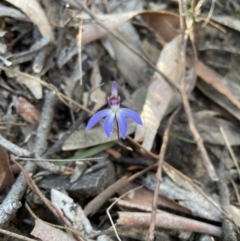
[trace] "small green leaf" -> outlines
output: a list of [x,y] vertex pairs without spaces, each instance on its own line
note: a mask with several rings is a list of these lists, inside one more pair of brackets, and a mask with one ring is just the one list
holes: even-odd
[[72,159],[79,159],[88,158],[93,156],[113,146],[117,143],[115,142],[107,142],[109,143],[105,143],[91,148],[77,155],[71,157],[62,162],[56,162],[53,164],[60,166],[60,165],[64,165],[68,163]]

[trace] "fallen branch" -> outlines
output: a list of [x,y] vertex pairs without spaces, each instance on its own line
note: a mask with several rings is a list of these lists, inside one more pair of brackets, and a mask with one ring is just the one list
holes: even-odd
[[[26,189],[27,185],[23,174],[21,172],[13,185],[12,185],[11,189],[0,206],[0,227],[3,227],[11,218],[17,211],[21,206],[21,202],[20,201],[22,198]],[[29,173],[34,173],[36,169],[36,164],[31,162],[27,162],[25,166],[25,170]]]
[[149,235],[148,240],[150,241],[154,240],[154,233],[156,218],[156,214],[158,202],[159,190],[162,179],[162,166],[164,161],[165,153],[167,148],[169,137],[170,131],[173,121],[178,114],[181,108],[182,107],[178,107],[173,113],[169,119],[164,134],[163,138],[163,142],[161,148],[159,156],[158,167],[156,176],[157,180],[156,187],[155,187],[153,203],[152,208],[151,217],[151,221],[149,229]]
[[17,156],[20,156],[31,157],[33,154],[27,150],[20,147],[19,147],[6,139],[1,135],[0,136],[0,146],[4,147],[7,150]]
[[0,229],[0,233],[4,234],[8,236],[10,236],[16,238],[20,240],[29,241],[37,241],[39,240],[29,238],[15,233],[2,229]]
[[[187,218],[182,217],[165,212],[161,211],[159,211],[156,216],[156,227],[161,228],[181,230],[184,230],[196,232],[208,234],[217,237],[222,237],[222,233],[221,228],[216,226]],[[150,213],[128,212],[118,212],[119,216],[119,219],[117,220],[117,224],[129,227],[135,227],[142,228],[149,227],[151,220],[151,215]]]
[[[35,149],[35,157],[37,158],[41,158],[47,147],[48,135],[50,131],[52,119],[53,119],[54,109],[56,102],[57,98],[56,93],[52,91],[48,91],[46,94],[43,108],[43,112],[42,112],[37,132],[34,151]],[[48,162],[38,162],[37,165],[44,169],[48,170],[54,173],[59,173],[63,171],[65,167],[61,166],[57,166],[52,163]]]

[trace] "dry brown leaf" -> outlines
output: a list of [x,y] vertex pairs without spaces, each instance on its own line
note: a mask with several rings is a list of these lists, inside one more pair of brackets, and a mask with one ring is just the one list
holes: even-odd
[[4,0],[6,1],[18,8],[27,15],[32,22],[36,25],[37,25],[42,36],[48,35],[48,34],[52,36],[52,32],[50,24],[41,6],[37,0],[30,0],[32,1],[26,0]]
[[10,166],[10,162],[8,153],[4,148],[0,146],[0,193],[7,187],[9,187],[14,181],[14,177]]
[[146,11],[141,13],[141,15],[143,18],[154,32],[157,33],[160,38],[159,41],[163,44],[168,42],[178,35],[177,29],[179,25],[179,19],[178,15],[167,11]]
[[43,241],[60,241],[58,240],[65,241],[73,241],[77,240],[70,235],[71,234],[66,233],[59,229],[53,227],[38,219],[36,219],[34,228],[30,234],[38,238],[39,238]]
[[197,73],[205,82],[209,84],[220,93],[224,95],[226,97],[236,106],[240,109],[240,102],[231,91],[227,88],[222,79],[220,75],[219,75],[213,70],[207,66],[203,63],[199,61],[197,67]]
[[[141,116],[143,120],[144,126],[138,127],[135,135],[135,139],[138,140],[144,139],[142,144],[147,150],[151,149],[156,134],[161,121],[164,116],[171,101],[175,94],[175,92],[169,84],[165,80],[161,75],[156,72],[155,73],[149,85],[147,95]],[[179,79],[178,74],[178,70],[180,49],[180,37],[176,37],[175,39],[165,45],[162,51],[158,60],[157,67],[161,72],[171,80],[176,83]]]
[[[128,195],[124,197],[123,196],[123,200],[127,201],[133,204],[138,204],[142,206],[149,207],[151,210],[154,196],[154,192],[150,191],[143,187],[143,188],[136,190],[132,192]],[[158,205],[174,210],[185,213],[190,214],[191,212],[174,201],[162,195],[158,195]],[[138,185],[134,183],[131,182],[126,185],[117,191],[118,194],[121,195],[137,187]]]
[[25,120],[29,123],[34,125],[35,123],[36,125],[39,120],[40,116],[40,112],[31,104],[24,98],[22,97],[14,97],[13,100],[14,107],[15,107],[18,114]]

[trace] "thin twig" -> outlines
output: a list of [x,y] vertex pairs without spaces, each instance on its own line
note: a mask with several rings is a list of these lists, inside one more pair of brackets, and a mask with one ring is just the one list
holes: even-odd
[[100,160],[104,158],[102,157],[93,157],[89,158],[75,159],[47,159],[39,158],[41,159],[31,158],[15,157],[14,157],[15,159],[27,161],[38,162],[69,162],[76,161],[80,162],[83,161],[83,162],[87,161],[91,161]]
[[[82,47],[81,49],[82,45],[82,34],[83,28],[82,29],[83,24],[83,20],[81,19],[80,19],[79,28],[77,36],[77,40],[78,56],[78,61],[79,71],[80,85],[82,85]],[[86,0],[84,0],[84,4],[86,4]]]
[[26,182],[28,186],[32,191],[33,193],[37,194],[37,193],[29,180],[28,176],[26,171],[22,165],[16,161],[14,160],[16,159],[12,158],[11,161],[17,165],[23,174]]
[[[27,172],[26,171],[20,164],[13,160],[14,163],[17,164],[23,173],[27,183],[29,184],[29,186],[33,192],[37,194],[42,200],[44,203],[48,208],[54,215],[59,221],[62,221],[62,223],[68,226],[70,226],[70,225],[67,219],[63,216],[62,212],[58,210],[52,202],[46,198],[38,187]],[[78,236],[77,237],[75,233],[74,234],[79,241],[82,241]]]
[[185,87],[186,65],[186,48],[188,35],[186,31],[186,27],[185,16],[187,16],[186,7],[184,3],[184,0],[179,0],[179,6],[180,24],[182,40],[181,49],[180,56],[181,54],[181,64],[182,68],[181,77],[181,94],[184,108],[188,119],[189,127],[197,143],[198,148],[200,152],[203,162],[209,174],[209,175],[213,181],[217,181],[218,179],[217,175],[206,150],[204,146],[203,141],[196,127],[196,125],[192,114],[191,109]]
[[55,86],[47,83],[48,82],[43,81],[39,78],[35,76],[29,75],[31,74],[24,73],[20,71],[13,69],[8,68],[3,66],[0,66],[0,69],[5,71],[9,71],[14,73],[20,76],[22,76],[33,80],[39,83],[43,86],[49,89],[50,90],[55,91],[59,99],[66,101],[65,103],[69,102],[72,103],[88,113],[92,115],[95,114],[86,107],[82,105],[76,101],[75,101],[69,97],[65,95],[59,91],[58,90]]
[[156,213],[158,201],[158,199],[160,184],[162,180],[162,167],[164,160],[165,154],[167,147],[168,144],[170,131],[173,121],[178,114],[181,108],[182,107],[178,107],[173,113],[169,119],[163,137],[163,141],[160,152],[159,157],[157,173],[156,175],[157,181],[154,193],[154,197],[152,207],[151,217],[151,221],[149,229],[149,234],[148,239],[149,241],[153,241],[154,239],[154,233],[156,218]]
[[214,9],[215,5],[215,1],[217,0],[212,0],[211,7],[207,17],[204,23],[202,24],[202,28],[204,28],[209,22],[213,14]]
[[193,25],[192,28],[193,28],[192,31],[192,41],[195,45],[196,50],[197,48],[197,44],[198,46],[197,39],[197,34],[196,21],[195,16],[196,18],[195,11],[197,3],[197,0],[192,0],[191,2],[192,18],[193,23],[191,24]]
[[15,233],[2,229],[0,229],[0,233],[13,237],[21,240],[28,241],[37,241],[39,240],[29,238]]

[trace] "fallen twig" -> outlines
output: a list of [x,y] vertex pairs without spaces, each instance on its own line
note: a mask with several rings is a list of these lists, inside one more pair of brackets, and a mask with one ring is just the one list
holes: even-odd
[[[158,212],[156,216],[156,227],[161,228],[173,229],[182,230],[194,231],[195,232],[204,233],[217,237],[222,237],[222,233],[221,228],[216,226],[191,219],[171,214],[166,212],[160,211]],[[120,225],[131,227],[149,227],[151,219],[151,215],[150,213],[128,212],[118,212],[119,216],[119,219],[117,220],[117,224]]]
[[[20,173],[14,184],[12,185],[11,189],[0,206],[0,227],[3,227],[10,219],[16,212],[21,206],[21,202],[20,201],[22,198],[24,194],[25,190],[27,186],[23,173]],[[26,172],[30,173],[34,173],[36,169],[36,164],[29,162],[28,161],[25,167]]]
[[181,93],[184,109],[186,113],[188,119],[189,127],[197,143],[198,148],[200,152],[203,162],[209,174],[213,181],[217,181],[218,179],[213,165],[212,164],[207,152],[204,146],[203,141],[196,127],[191,110],[191,108],[188,100],[188,96],[186,92],[185,86],[186,66],[186,47],[188,35],[186,31],[185,16],[187,16],[186,7],[182,0],[179,0],[179,6],[180,24],[182,37],[181,56],[181,62],[182,66],[181,71],[182,69],[181,76]]
[[149,235],[148,240],[150,241],[154,240],[154,233],[156,218],[156,213],[158,201],[159,191],[160,186],[162,178],[162,166],[164,161],[165,153],[167,148],[169,137],[170,131],[173,121],[179,112],[181,108],[182,107],[178,107],[173,113],[169,119],[163,137],[163,141],[160,152],[159,157],[157,173],[156,175],[157,181],[154,193],[154,197],[152,207],[151,217],[151,221],[149,229]]
[[[53,91],[48,91],[46,94],[43,109],[39,123],[36,137],[35,146],[35,156],[36,158],[40,158],[46,149],[47,148],[47,144],[48,136],[51,126],[52,118],[53,120],[54,109],[56,101],[56,95]],[[57,166],[49,162],[38,162],[37,165],[44,169],[46,169],[50,171],[56,173],[60,173],[65,168],[61,166]]]
[[40,157],[46,148],[47,146],[47,137],[51,127],[51,122],[53,118],[54,109],[56,101],[56,95],[54,92],[48,91],[45,96],[45,99],[43,109],[41,116],[41,119],[38,126],[35,144],[35,157],[38,158]]
[[0,136],[0,146],[4,147],[5,149],[14,154],[17,156],[20,156],[31,157],[33,154],[27,150],[20,147],[19,147],[6,139],[1,135]]
[[29,238],[15,233],[2,229],[0,229],[0,233],[5,234],[5,235],[13,237],[21,240],[28,241],[37,241],[39,240]]
[[[28,185],[33,192],[38,195],[49,209],[54,215],[54,216],[65,224],[65,225],[70,226],[70,225],[67,219],[63,216],[61,211],[60,211],[55,207],[53,203],[46,198],[38,187],[35,183],[31,178],[30,176],[26,171],[20,164],[15,161],[14,161],[19,167],[21,170],[23,174]],[[77,240],[82,241],[82,239],[75,233],[77,232],[73,232]]]

